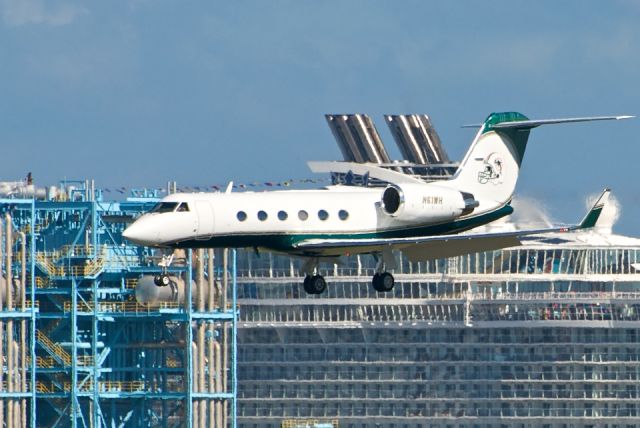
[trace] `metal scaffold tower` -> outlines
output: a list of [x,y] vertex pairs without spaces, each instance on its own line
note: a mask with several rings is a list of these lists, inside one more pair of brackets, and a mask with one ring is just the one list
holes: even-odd
[[171,279],[170,286],[157,287],[153,282],[161,255],[123,241],[121,233],[132,220],[152,207],[157,197],[133,198],[118,202],[104,202],[96,191],[80,182],[76,190],[66,193],[65,200],[47,201],[16,199],[0,199],[1,228],[0,323],[0,427],[104,427],[108,426],[211,427],[235,426],[236,402],[236,322],[235,251],[199,250],[173,253],[175,262],[167,269]]

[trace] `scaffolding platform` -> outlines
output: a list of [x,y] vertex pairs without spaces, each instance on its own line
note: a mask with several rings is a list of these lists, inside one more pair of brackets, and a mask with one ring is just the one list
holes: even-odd
[[187,426],[206,427],[235,426],[236,392],[236,330],[237,310],[234,279],[235,251],[187,251],[181,261],[170,267],[169,273],[187,285],[181,298],[148,304],[136,300],[136,288],[140,286],[139,279],[159,272],[156,254],[147,249],[134,246],[122,239],[121,234],[127,224],[157,203],[156,192],[138,192],[132,200],[102,201],[100,190],[79,185],[61,200],[0,199],[0,255],[2,271],[0,286],[0,359],[4,364],[0,380],[0,427],[110,427]]

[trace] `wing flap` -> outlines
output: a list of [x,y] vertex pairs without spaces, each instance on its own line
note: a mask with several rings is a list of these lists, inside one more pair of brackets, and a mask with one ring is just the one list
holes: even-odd
[[470,237],[466,239],[446,241],[434,241],[417,244],[402,249],[402,253],[412,262],[423,261],[458,256],[471,253],[495,250],[510,247],[519,246],[521,243],[517,236],[500,236]]
[[352,172],[353,174],[360,175],[370,174],[369,176],[386,182],[398,184],[405,183],[414,183],[425,184],[423,180],[406,174],[381,167],[375,164],[369,163],[342,162],[334,161],[309,161],[307,164],[312,172],[317,173],[330,173],[328,172],[345,173]]

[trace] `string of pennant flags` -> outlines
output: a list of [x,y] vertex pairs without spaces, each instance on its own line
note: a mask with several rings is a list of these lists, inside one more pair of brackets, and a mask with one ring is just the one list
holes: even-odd
[[[308,178],[306,179],[292,179],[281,181],[252,182],[250,183],[233,183],[233,189],[261,188],[278,187],[289,187],[294,184],[320,184],[330,182],[331,178]],[[227,188],[227,184],[212,184],[214,185],[202,186],[186,186],[177,188],[177,192],[195,192],[218,191],[222,191]],[[122,187],[112,188],[103,188],[102,192],[124,194],[130,189],[122,185]],[[152,188],[149,190],[166,191],[166,187],[159,187],[157,188]]]

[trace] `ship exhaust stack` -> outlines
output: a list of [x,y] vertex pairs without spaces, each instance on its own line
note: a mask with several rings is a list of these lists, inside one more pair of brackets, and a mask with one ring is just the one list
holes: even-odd
[[388,155],[376,128],[369,116],[362,114],[327,114],[325,117],[343,155],[345,161],[361,163],[374,163],[381,164],[390,163],[390,159]]
[[410,162],[416,164],[449,164],[450,160],[442,145],[439,137],[428,115],[424,114],[420,115],[416,114],[410,115],[385,115],[385,120],[404,158]]

